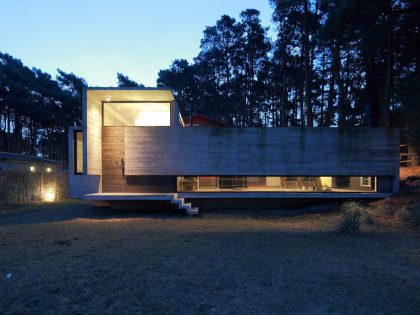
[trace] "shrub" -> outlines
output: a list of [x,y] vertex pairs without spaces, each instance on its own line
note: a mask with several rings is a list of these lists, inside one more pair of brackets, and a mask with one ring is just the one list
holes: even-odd
[[375,221],[373,217],[372,211],[371,211],[368,209],[367,208],[364,212],[365,216],[365,220],[366,224],[373,225],[375,224]]
[[418,204],[418,206],[414,208],[412,212],[411,223],[417,227],[420,227],[420,207]]
[[375,207],[375,211],[376,211],[381,214],[389,216],[394,214],[392,207],[387,203],[382,203]]
[[402,212],[400,214],[401,219],[402,219],[410,224],[411,224],[417,227],[420,227],[420,205],[417,205],[417,206],[409,210],[406,208],[404,208]]
[[361,214],[364,209],[359,202],[347,202],[343,204],[342,209],[343,215],[338,225],[338,232],[344,234],[351,235],[355,235],[359,234],[360,228],[361,218]]
[[407,202],[404,200],[397,200],[399,199],[392,201],[390,205],[394,213],[401,213],[405,211],[406,211],[407,207]]

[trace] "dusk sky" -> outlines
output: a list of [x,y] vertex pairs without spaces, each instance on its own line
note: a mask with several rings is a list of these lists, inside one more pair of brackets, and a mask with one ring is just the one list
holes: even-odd
[[116,86],[116,72],[121,72],[138,82],[150,86],[155,86],[158,71],[168,67],[174,59],[184,58],[190,61],[198,54],[200,42],[205,26],[212,26],[224,13],[239,19],[239,13],[248,8],[254,8],[260,11],[263,26],[269,26],[272,30],[271,17],[272,11],[268,0],[179,0],[175,1],[165,0],[82,0],[0,0],[1,15],[0,24],[0,51],[22,60],[26,66],[39,68],[55,76],[57,67],[85,78],[90,86]]

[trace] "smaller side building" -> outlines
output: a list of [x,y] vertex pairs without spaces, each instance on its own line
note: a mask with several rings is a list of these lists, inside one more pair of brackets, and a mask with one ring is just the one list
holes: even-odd
[[198,114],[191,117],[183,117],[184,127],[230,127],[227,123],[214,119],[203,114]]
[[13,153],[5,152],[0,152],[0,171],[12,171],[35,172],[48,172],[46,173],[54,172],[62,170],[63,166],[61,162],[45,158],[29,155]]

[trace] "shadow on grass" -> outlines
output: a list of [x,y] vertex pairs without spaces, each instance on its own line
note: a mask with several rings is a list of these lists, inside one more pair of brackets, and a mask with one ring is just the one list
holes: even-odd
[[[145,218],[151,218],[160,220],[173,219],[191,219],[183,211],[171,209],[155,209],[151,208],[147,210],[133,207],[128,209],[115,209],[104,207],[98,207],[92,206],[90,202],[75,200],[68,200],[52,204],[30,204],[2,209],[0,213],[0,226],[15,225],[34,224],[83,219],[105,220],[112,219]],[[339,211],[339,204],[335,203],[327,203],[297,208],[289,207],[276,210],[257,210],[253,209],[235,210],[200,210],[199,215],[192,217],[197,220],[211,218],[235,219],[254,218],[252,219],[270,220],[287,217],[296,217],[309,214],[325,214]]]
[[0,215],[0,226],[15,225],[36,224],[63,221],[68,221],[78,219],[91,219],[100,220],[115,219],[138,218],[172,219],[177,218],[186,218],[185,214],[179,211],[169,210],[152,210],[132,209],[128,210],[124,209],[120,210],[116,210],[109,208],[99,207],[95,207],[88,203],[70,203],[65,206],[59,206],[43,205],[45,206],[36,205],[22,209],[3,211]]

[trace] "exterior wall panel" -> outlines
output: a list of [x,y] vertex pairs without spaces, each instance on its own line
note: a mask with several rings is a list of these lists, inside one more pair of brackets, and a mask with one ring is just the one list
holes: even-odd
[[125,158],[127,175],[231,175],[290,176],[296,175],[331,176],[371,176],[390,175],[398,177],[399,167],[399,133],[397,129],[374,128],[355,128],[346,130],[333,128],[184,128],[146,127],[126,127],[125,132]]
[[[84,131],[84,163],[87,163],[85,169],[84,173],[88,175],[101,175],[102,169],[102,157],[101,153],[102,147],[102,101],[94,98],[84,97],[84,113],[83,121],[85,122]],[[86,93],[90,93],[89,89]]]
[[97,193],[101,193],[101,176],[93,175],[75,175],[69,174],[69,198],[80,198],[86,194]]

